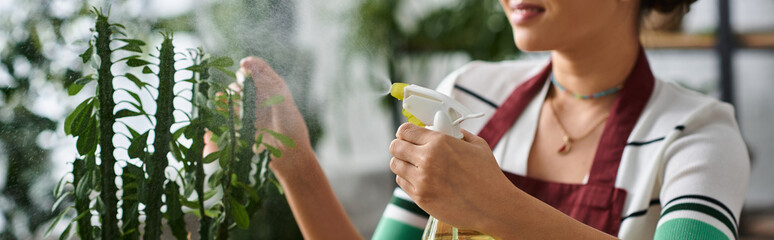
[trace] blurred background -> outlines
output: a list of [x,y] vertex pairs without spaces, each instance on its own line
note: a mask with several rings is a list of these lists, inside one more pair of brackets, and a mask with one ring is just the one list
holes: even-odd
[[[200,47],[215,55],[225,55],[237,59],[250,55],[263,57],[287,80],[308,123],[319,159],[336,193],[359,230],[366,238],[370,237],[396,185],[388,166],[390,156],[387,148],[401,119],[395,112],[395,102],[385,96],[390,82],[406,82],[433,87],[448,73],[472,60],[491,61],[547,57],[546,53],[520,53],[513,44],[509,25],[496,0],[173,0],[0,0],[0,239],[40,239],[57,212],[51,212],[54,185],[72,168],[70,163],[76,155],[74,138],[64,136],[62,122],[67,115],[90,91],[69,98],[65,87],[88,71],[77,55],[84,51],[94,19],[87,11],[93,6],[110,9],[111,19],[127,26],[127,35],[146,40],[150,49],[161,41],[159,30],[174,30],[177,49]],[[774,0],[699,0],[683,18],[652,16],[645,21],[642,38],[654,72],[657,77],[733,103],[753,160],[753,171],[741,225],[743,239],[764,239],[774,237],[774,163],[774,108],[770,104],[774,99],[774,23]]]

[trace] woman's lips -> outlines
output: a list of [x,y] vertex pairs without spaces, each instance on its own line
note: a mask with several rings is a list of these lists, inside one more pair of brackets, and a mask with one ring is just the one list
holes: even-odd
[[509,20],[514,24],[523,24],[530,20],[535,18],[539,16],[545,12],[545,8],[539,5],[527,3],[521,3],[511,2],[510,6],[511,10],[511,14],[509,16]]

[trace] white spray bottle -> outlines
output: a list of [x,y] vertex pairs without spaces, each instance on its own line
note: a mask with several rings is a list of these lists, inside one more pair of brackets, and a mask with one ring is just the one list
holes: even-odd
[[396,98],[403,101],[403,114],[407,117],[409,122],[436,131],[441,132],[462,140],[463,135],[459,126],[461,122],[468,119],[482,117],[484,113],[474,113],[460,103],[448,96],[434,90],[415,85],[411,85],[402,83],[394,83],[391,88],[391,95]]
[[[458,139],[462,139],[463,135],[459,126],[461,122],[468,119],[482,117],[484,113],[474,113],[460,103],[448,96],[434,90],[415,85],[410,85],[403,83],[394,83],[391,88],[390,94],[399,100],[403,100],[403,115],[407,117],[408,122],[436,131],[444,133]],[[423,233],[422,240],[445,239],[457,240],[460,239],[495,239],[485,234],[471,230],[460,229],[444,223],[431,216]]]

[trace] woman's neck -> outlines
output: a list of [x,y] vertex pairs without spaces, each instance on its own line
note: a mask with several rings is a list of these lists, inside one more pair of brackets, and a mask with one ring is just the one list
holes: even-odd
[[636,34],[619,34],[615,36],[599,36],[584,42],[587,44],[579,44],[577,48],[557,50],[552,51],[552,71],[557,81],[569,91],[579,94],[592,94],[609,89],[623,83],[626,79],[637,60],[639,49],[638,39],[632,37]]

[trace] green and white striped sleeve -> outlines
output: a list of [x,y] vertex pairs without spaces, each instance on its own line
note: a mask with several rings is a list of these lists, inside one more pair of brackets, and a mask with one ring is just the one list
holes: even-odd
[[662,211],[657,226],[654,239],[738,239],[738,218],[741,212],[749,181],[750,163],[745,143],[740,134],[731,108],[724,104],[715,104],[688,120],[681,135],[673,141],[664,153],[665,163],[662,174],[662,185],[660,193]]
[[420,239],[428,219],[429,215],[416,205],[402,189],[396,188],[393,193],[393,195],[382,216],[373,235],[372,239],[377,240],[393,240]]

